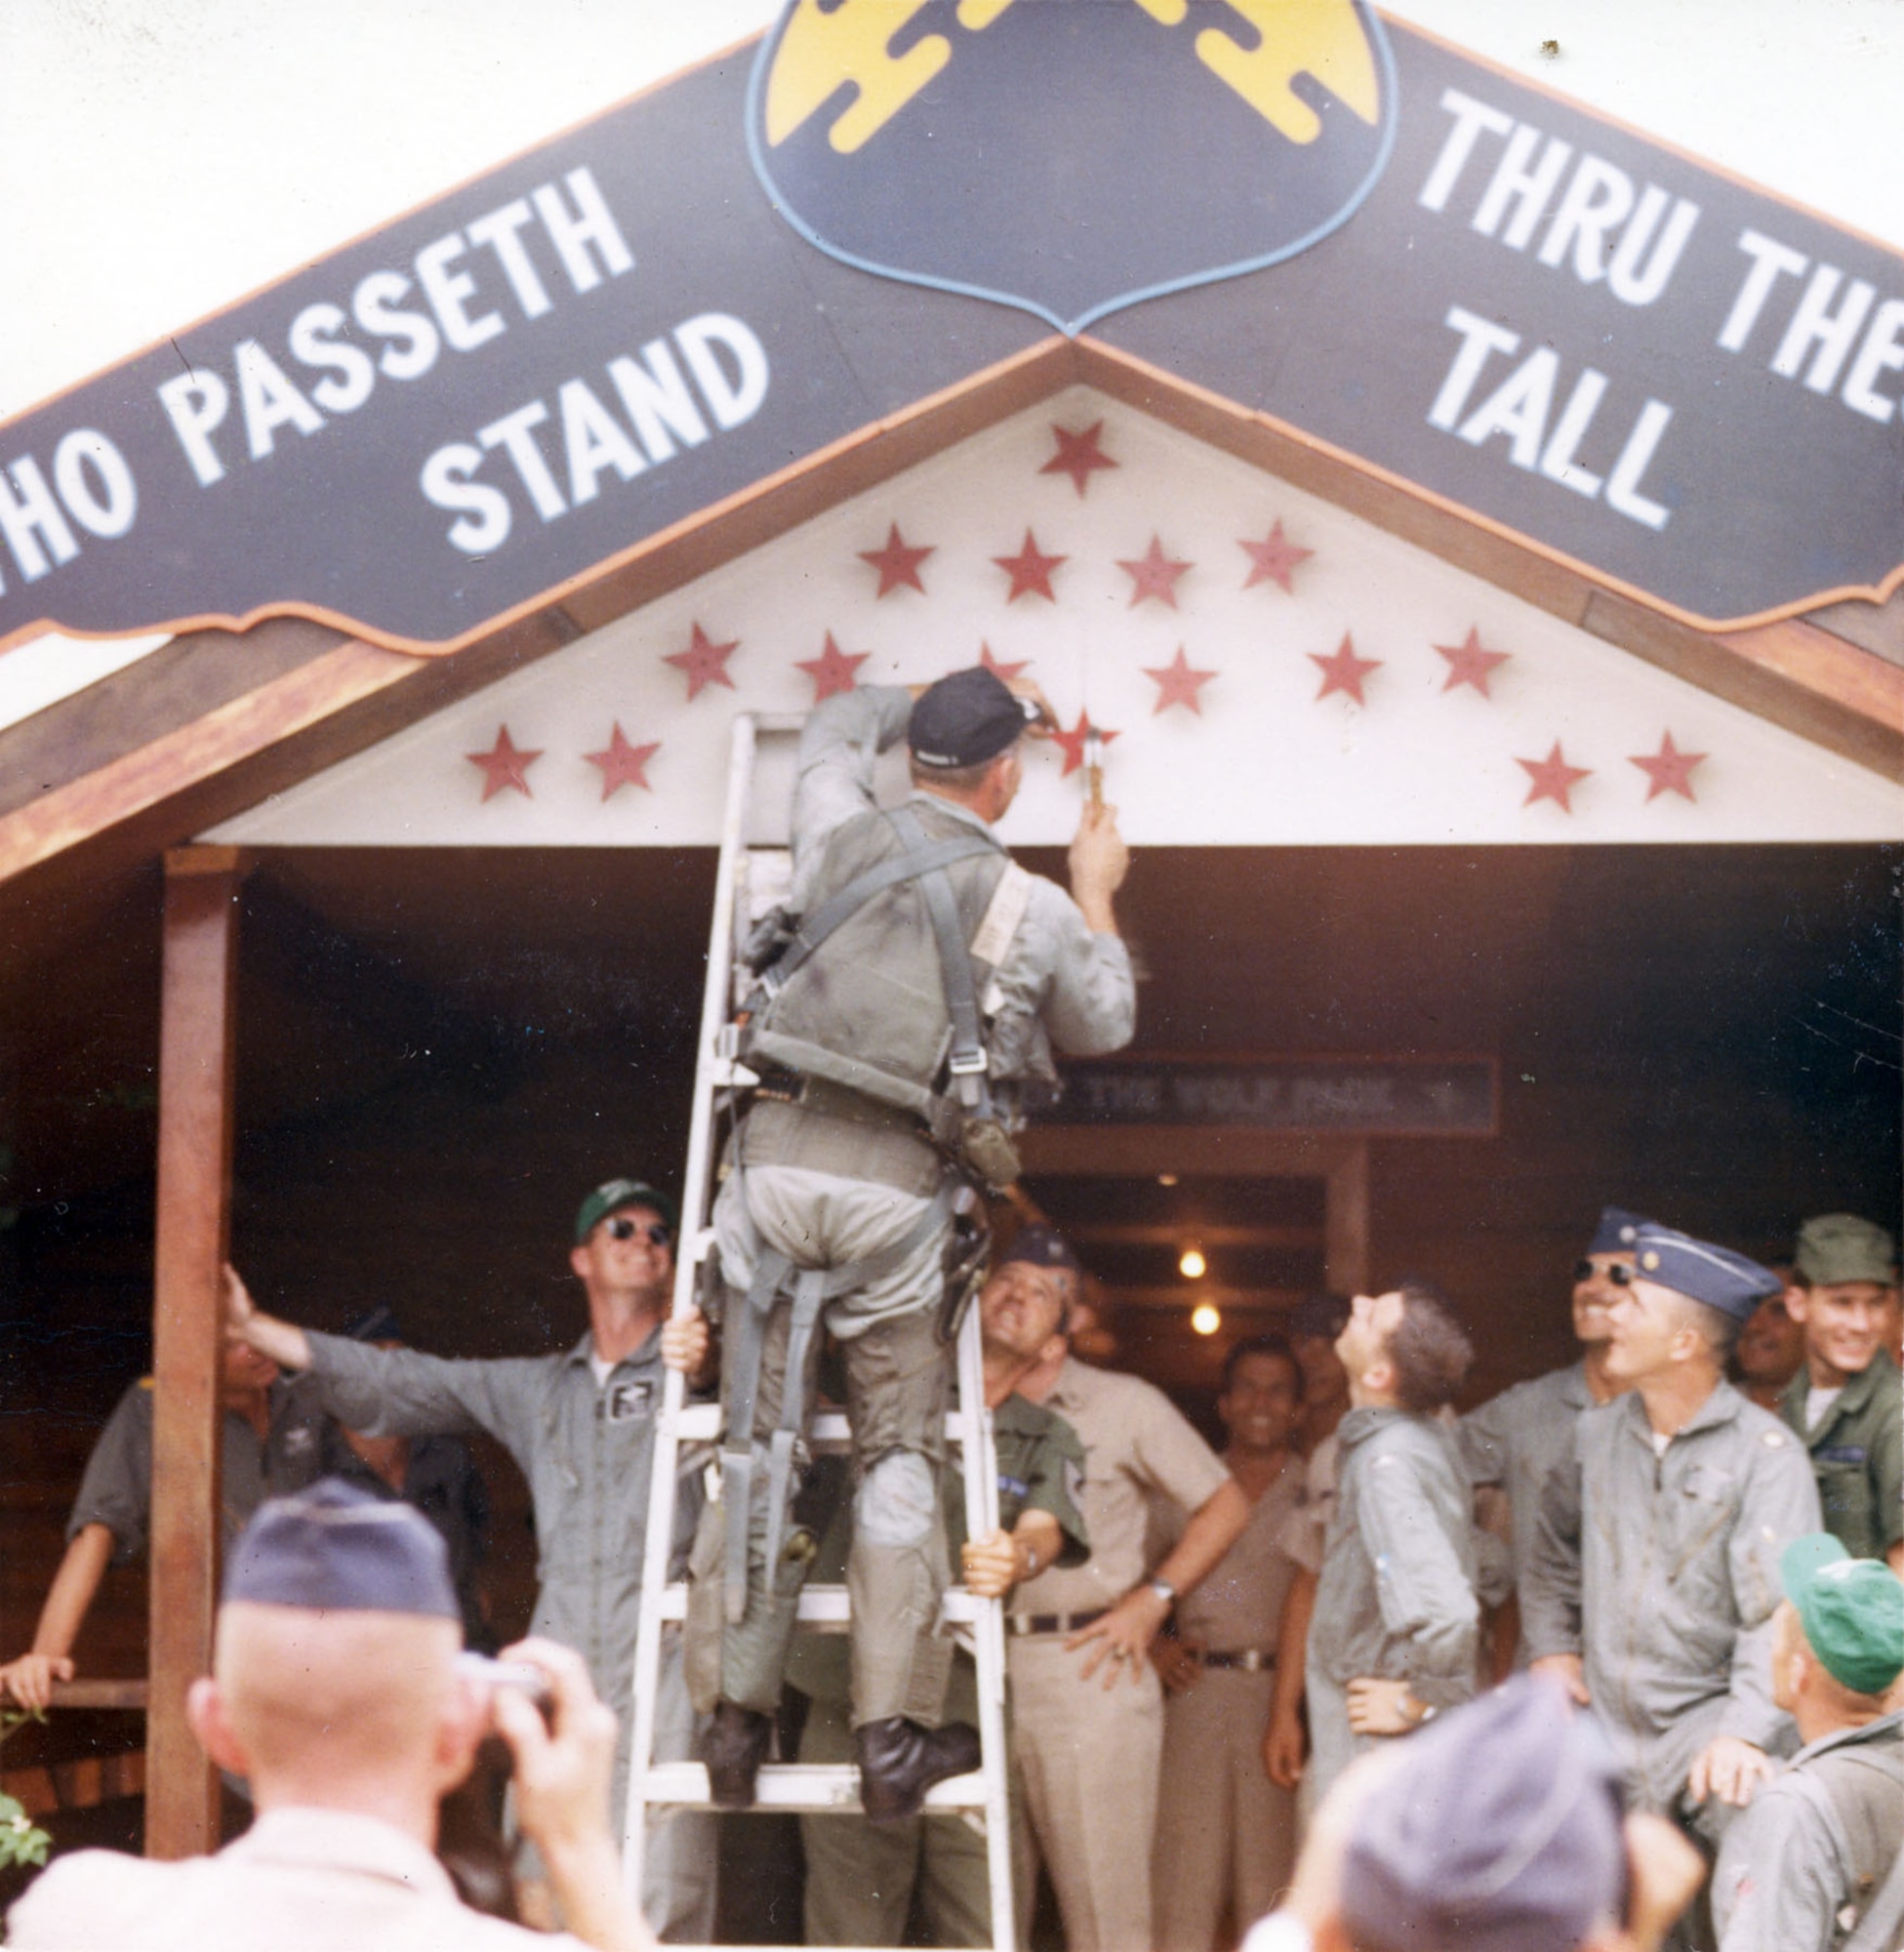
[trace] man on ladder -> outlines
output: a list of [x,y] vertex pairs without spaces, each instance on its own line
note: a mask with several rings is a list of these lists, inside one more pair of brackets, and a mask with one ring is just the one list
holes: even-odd
[[[947,1279],[954,1214],[974,1184],[1008,1185],[1018,1170],[1008,1136],[1026,1086],[1055,1083],[1051,1046],[1081,1055],[1118,1049],[1134,1033],[1134,985],[1112,907],[1129,863],[1112,809],[1088,801],[1069,857],[1073,894],[1013,865],[991,830],[1019,791],[1021,739],[1049,721],[1036,692],[974,667],[915,694],[903,687],[859,688],[821,703],[800,737],[793,810],[790,915],[744,1010],[739,1056],[761,1080],[735,1135],[713,1219],[726,1289],[721,1497],[705,1517],[694,1559],[690,1665],[699,1706],[714,1710],[704,1752],[715,1804],[748,1808],[766,1753],[813,1540],[790,1520],[823,1325],[842,1347],[854,1454],[853,1543],[848,1565],[855,1742],[865,1811],[876,1821],[914,1816],[932,1784],[979,1767],[976,1731],[940,1726],[952,1649],[936,1626],[950,1568],[938,1489],[950,1376],[946,1346],[966,1278]],[[882,811],[873,799],[876,757],[905,737],[913,791],[902,806]]]

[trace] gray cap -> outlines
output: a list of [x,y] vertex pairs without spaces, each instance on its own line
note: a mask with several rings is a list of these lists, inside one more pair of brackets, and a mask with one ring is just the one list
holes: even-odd
[[266,1501],[252,1518],[234,1546],[223,1581],[223,1602],[271,1605],[315,1611],[377,1611],[462,1619],[443,1538],[423,1515],[405,1502],[384,1499],[333,1476],[292,1496]]
[[1889,1233],[1878,1224],[1849,1213],[1835,1213],[1807,1219],[1800,1229],[1795,1256],[1796,1273],[1808,1284],[1821,1285],[1867,1281],[1889,1286],[1899,1279],[1895,1244]]
[[1619,1919],[1624,1909],[1626,1866],[1619,1775],[1609,1745],[1591,1717],[1573,1711],[1559,1687],[1538,1677],[1524,1676],[1454,1712],[1407,1741],[1392,1771],[1373,1787],[1355,1822],[1342,1869],[1342,1921],[1360,1952],[1575,1952],[1597,1924]]

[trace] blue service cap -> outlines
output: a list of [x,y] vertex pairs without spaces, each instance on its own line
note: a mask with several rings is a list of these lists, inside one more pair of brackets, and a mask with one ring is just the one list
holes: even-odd
[[329,1476],[297,1494],[264,1502],[244,1529],[232,1551],[223,1583],[223,1602],[271,1605],[310,1610],[377,1611],[462,1619],[443,1537],[412,1505],[381,1498],[339,1478]]
[[1585,1251],[1590,1255],[1629,1252],[1633,1249],[1639,1228],[1654,1224],[1643,1216],[1610,1204],[1602,1209],[1594,1235]]
[[1590,1716],[1573,1712],[1561,1689],[1542,1677],[1520,1676],[1412,1736],[1356,1816],[1342,1871],[1342,1922],[1360,1952],[1574,1952],[1598,1925],[1619,1919],[1624,1909],[1626,1869],[1620,1774],[1607,1740]]
[[1057,1267],[1081,1275],[1082,1267],[1075,1253],[1060,1234],[1047,1223],[1032,1223],[1020,1231],[1011,1243],[997,1258],[996,1265],[1001,1266],[1019,1260],[1042,1267]]
[[909,720],[908,741],[912,760],[926,769],[951,770],[983,763],[1004,752],[1037,720],[1038,709],[1033,701],[1020,698],[991,670],[980,665],[955,671],[928,687],[914,703]]
[[1784,1291],[1782,1279],[1748,1257],[1670,1228],[1647,1222],[1639,1227],[1635,1243],[1635,1271],[1641,1279],[1665,1286],[1723,1313],[1741,1322],[1752,1316],[1762,1298]]

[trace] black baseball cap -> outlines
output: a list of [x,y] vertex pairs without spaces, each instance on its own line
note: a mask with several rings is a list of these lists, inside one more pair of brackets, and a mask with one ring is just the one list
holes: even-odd
[[914,704],[909,723],[908,740],[913,761],[923,768],[952,770],[985,763],[1008,749],[1038,717],[1034,702],[1017,697],[994,672],[981,666],[955,671],[930,686]]

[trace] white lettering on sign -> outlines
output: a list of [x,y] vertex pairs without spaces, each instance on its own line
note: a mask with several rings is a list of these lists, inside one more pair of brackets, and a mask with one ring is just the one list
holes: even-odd
[[450,544],[471,557],[492,553],[506,541],[512,522],[512,502],[500,484],[474,478],[490,453],[502,452],[541,521],[548,523],[598,498],[608,473],[625,483],[675,455],[678,441],[694,447],[710,440],[708,417],[724,432],[752,418],[766,398],[770,378],[766,351],[750,327],[729,313],[706,313],[685,321],[672,331],[673,347],[660,338],[643,346],[639,360],[621,354],[605,370],[628,420],[620,420],[601,391],[579,376],[558,386],[551,433],[560,443],[560,466],[568,484],[566,497],[538,430],[551,424],[547,402],[534,399],[476,431],[476,445],[459,441],[438,448],[424,463],[419,482],[425,501],[459,517],[444,531]]
[[1588,366],[1574,379],[1557,417],[1561,372],[1560,354],[1552,346],[1538,346],[1469,413],[1468,404],[1491,355],[1518,352],[1520,335],[1456,305],[1444,321],[1463,341],[1428,413],[1429,424],[1479,448],[1499,435],[1508,440],[1507,457],[1514,466],[1537,473],[1657,532],[1670,520],[1670,508],[1642,493],[1641,485],[1674,411],[1655,399],[1645,400],[1604,478],[1583,466],[1577,458],[1611,385],[1607,376]]
[[1454,120],[1416,200],[1424,209],[1443,214],[1484,136],[1506,140],[1470,219],[1470,228],[1518,252],[1525,251],[1552,205],[1553,213],[1535,258],[1548,268],[1569,267],[1583,285],[1604,284],[1616,299],[1633,307],[1651,305],[1663,294],[1699,219],[1699,205],[1650,183],[1640,188],[1626,170],[1591,152],[1582,152],[1568,176],[1572,144],[1451,88],[1444,91],[1440,105]]
[[[505,289],[524,320],[535,321],[555,308],[547,278],[529,245],[534,237],[562,268],[576,294],[586,294],[633,269],[635,260],[591,172],[585,165],[425,244],[415,253],[408,270],[382,267],[361,277],[350,295],[349,309],[325,300],[304,305],[286,331],[283,348],[294,368],[314,377],[303,383],[261,339],[247,339],[231,348],[229,373],[201,366],[160,384],[157,395],[197,483],[208,487],[223,479],[237,457],[215,438],[226,421],[235,382],[248,460],[257,463],[272,455],[282,428],[309,437],[326,429],[328,417],[355,413],[371,399],[380,378],[409,384],[431,374],[445,350],[471,354],[508,332]],[[717,420],[745,388],[747,372],[733,382],[715,367],[703,388]],[[706,343],[681,347],[690,364],[714,357]],[[446,492],[457,492],[452,477],[438,475]],[[529,451],[507,448],[520,467]],[[486,529],[494,517],[491,509],[477,526]]]
[[1844,378],[1839,397],[1844,406],[1884,425],[1897,412],[1897,396],[1877,392],[1876,384],[1882,376],[1904,367],[1904,300],[1892,298],[1877,304],[1877,289],[1867,280],[1855,277],[1846,285],[1842,267],[1822,263],[1813,265],[1807,255],[1749,227],[1739,235],[1738,247],[1751,262],[1718,335],[1720,348],[1736,354],[1746,350],[1784,278],[1802,278],[1810,270],[1769,356],[1768,370],[1782,379],[1800,379],[1806,391],[1829,395],[1843,371]]
[[[52,484],[32,454],[21,455],[0,470],[0,534],[21,582],[32,583],[79,557],[82,549],[71,523],[100,539],[112,540],[127,534],[135,519],[139,498],[133,473],[118,446],[96,428],[78,428],[63,435],[54,453]],[[0,594],[8,588],[5,576],[0,573]]]

